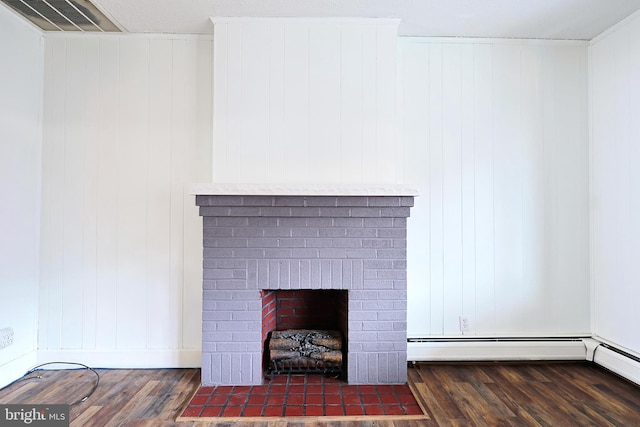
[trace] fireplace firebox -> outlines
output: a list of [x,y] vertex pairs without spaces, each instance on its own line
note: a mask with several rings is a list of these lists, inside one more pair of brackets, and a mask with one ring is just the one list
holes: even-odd
[[[338,331],[343,335],[342,356],[346,381],[353,384],[400,384],[406,382],[406,223],[413,201],[413,193],[349,195],[242,195],[212,191],[199,193],[196,198],[203,221],[203,308],[202,385],[262,385],[268,358],[265,351],[268,336],[275,330],[308,329]],[[312,296],[323,315],[314,313],[305,301]],[[269,304],[274,304],[271,318]],[[300,317],[291,316],[297,310]]]

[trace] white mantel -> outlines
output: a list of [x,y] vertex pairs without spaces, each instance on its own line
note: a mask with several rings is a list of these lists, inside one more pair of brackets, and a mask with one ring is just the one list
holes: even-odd
[[254,195],[277,196],[418,196],[418,189],[409,186],[394,184],[304,184],[242,183],[195,183],[190,186],[189,193],[196,195]]

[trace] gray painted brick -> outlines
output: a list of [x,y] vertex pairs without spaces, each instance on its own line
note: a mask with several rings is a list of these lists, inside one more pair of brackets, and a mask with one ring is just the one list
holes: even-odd
[[226,269],[203,269],[203,283],[208,280],[215,279],[232,279],[233,277],[234,270]]
[[397,310],[395,311],[392,310],[388,311],[381,311],[375,312],[377,316],[377,320],[384,321],[406,321],[407,317],[406,312],[401,310]]
[[244,196],[242,199],[242,205],[247,206],[274,206],[274,196]]
[[403,322],[393,322],[392,326],[393,330],[398,331],[406,331],[407,329],[407,322],[405,321]]
[[306,197],[292,196],[279,196],[274,198],[274,206],[290,206],[294,207],[299,206],[305,206],[306,202]]
[[400,198],[393,196],[378,196],[376,197],[368,197],[368,206],[375,207],[400,207]]
[[249,259],[259,259],[264,257],[264,249],[248,248],[240,248],[238,249],[234,249],[233,252],[234,256],[238,258]]
[[[376,320],[385,320],[383,319],[379,319],[379,313],[375,311],[355,311],[350,313],[349,314],[349,320],[358,321],[362,321],[367,320],[371,321]],[[399,319],[388,319],[391,320],[401,320]]]
[[414,206],[414,197],[412,197],[404,196],[400,198],[401,206],[411,207]]
[[381,301],[377,299],[372,300],[362,301],[362,310],[394,310],[394,301],[388,300],[390,301]]
[[333,225],[336,227],[353,228],[362,228],[364,223],[362,218],[335,218],[333,221]]
[[258,238],[264,236],[264,227],[251,227],[248,226],[244,227],[233,227],[233,237],[238,238],[242,237],[251,238]]
[[322,228],[318,230],[318,234],[320,238],[345,238],[347,235],[347,229],[345,228]]
[[339,238],[335,238],[331,240],[331,243],[332,247],[341,248],[359,248],[363,246],[362,241],[359,239]]
[[392,228],[379,228],[377,231],[377,236],[380,238],[405,238],[406,234],[404,229]]
[[[343,259],[348,257],[349,250],[337,248],[321,248],[319,251],[319,258],[324,259],[328,258],[331,259]],[[354,258],[359,258],[358,256]]]
[[328,248],[332,247],[333,239],[327,238],[315,238],[313,239],[307,239],[306,242],[306,246],[310,248]]
[[362,331],[363,329],[363,322],[361,321],[354,321],[350,320],[348,323],[348,326],[350,333],[353,333],[357,331]]
[[199,208],[199,212],[200,216],[207,217],[226,217],[230,215],[230,208],[228,207],[205,206]]
[[241,207],[235,207],[229,208],[229,215],[235,217],[254,217],[261,216],[261,208],[257,207],[250,207],[245,206]]
[[391,218],[365,218],[363,223],[364,227],[373,228],[391,228],[393,225],[393,219]]
[[338,198],[334,196],[320,196],[318,197],[311,197],[307,198],[306,206],[317,206],[321,207],[326,206],[337,206],[337,202]]
[[[232,312],[220,311],[203,311],[202,316],[203,323],[209,321],[228,321],[232,319]],[[239,313],[241,312],[236,312]]]
[[234,312],[229,312],[231,320],[238,321],[250,321],[261,322],[262,320],[261,311],[236,311]]
[[339,197],[337,201],[337,206],[363,207],[368,206],[368,197],[352,197],[348,196],[346,197]]
[[396,248],[401,248],[406,249],[407,247],[407,240],[405,239],[394,239],[393,242],[393,247]]
[[376,258],[378,250],[370,249],[350,249],[346,251],[346,257],[350,258],[365,259]]
[[277,227],[278,225],[278,220],[277,218],[265,217],[252,217],[247,219],[248,223],[248,226],[253,227]]
[[232,234],[232,228],[226,227],[206,227],[204,228],[203,229],[203,237],[230,237]]
[[383,300],[405,300],[407,296],[407,295],[406,291],[392,290],[384,291],[386,290],[382,290],[377,292],[378,294],[378,299]]
[[264,237],[288,238],[292,236],[292,231],[290,228],[276,227],[267,227],[269,228],[264,228],[263,231]]
[[293,218],[279,218],[278,221],[279,226],[288,228],[289,227],[306,227],[307,225],[307,219],[305,218],[297,218],[291,217]]
[[364,285],[365,289],[386,290],[394,290],[394,282],[390,280],[369,279],[364,281]]
[[232,249],[226,248],[203,248],[203,258],[208,259],[233,258],[234,254]]
[[352,217],[352,208],[321,208],[319,215],[323,217],[336,218],[347,218]]
[[288,259],[292,258],[292,254],[295,249],[281,248],[269,248],[264,250],[264,257],[269,258],[274,259],[272,258]]
[[358,228],[354,229],[347,229],[347,237],[352,238],[372,238],[377,237],[377,229],[373,228]]
[[381,217],[381,210],[384,208],[362,208],[353,207],[351,210],[351,216],[361,218],[374,218]]
[[261,333],[257,331],[234,331],[232,335],[233,336],[232,341],[239,342],[250,342],[259,343],[261,339]]
[[376,249],[377,254],[377,258],[386,259],[397,259],[406,258],[406,250],[402,249]]
[[363,321],[361,327],[363,331],[394,331],[393,324],[389,322],[369,321]]
[[329,228],[334,226],[334,219],[332,218],[328,218],[319,217],[315,218],[306,218],[305,221],[305,226],[311,228]]
[[305,237],[310,238],[319,236],[319,230],[315,228],[303,228],[297,227],[292,229],[291,228],[290,233],[292,237]]
[[364,263],[364,268],[367,269],[392,269],[394,266],[394,262],[395,261],[391,260],[366,259],[362,262]]
[[378,341],[395,341],[406,340],[406,335],[405,331],[382,331],[380,332],[376,332]]
[[232,341],[233,337],[231,332],[219,332],[203,332],[202,337],[203,342],[228,342]]
[[248,226],[248,218],[240,217],[222,217],[217,219],[217,225],[221,227],[244,227]]
[[297,207],[293,207],[295,208],[291,208],[291,215],[295,217],[316,217],[320,216],[320,208],[314,207],[303,207],[301,208]]
[[382,270],[378,271],[378,278],[383,279],[391,279],[402,280],[406,279],[406,271],[402,270],[399,270],[393,269],[391,270]]
[[218,218],[214,217],[203,217],[202,221],[203,225],[203,228],[210,227],[217,227],[218,225]]
[[406,228],[407,224],[407,218],[394,218],[393,221],[393,227],[396,228]]
[[410,208],[406,207],[408,208],[381,208],[380,212],[380,216],[383,217],[399,218],[402,217],[409,217],[410,213]]
[[[350,329],[349,363],[347,367],[350,383],[390,382],[406,376],[406,302],[386,298],[406,296],[406,259],[391,257],[406,252],[406,218],[377,218],[381,214],[405,214],[414,198],[380,197],[327,197],[321,198],[253,196],[243,199],[243,205],[239,207],[237,199],[217,200],[212,195],[211,207],[229,208],[229,215],[240,213],[242,217],[204,217],[203,242],[203,329],[203,382],[211,380],[215,384],[261,383],[261,326],[262,306],[259,289],[270,288],[318,289],[323,288],[349,289]],[[205,341],[205,334],[229,334],[233,336],[217,342]],[[354,210],[364,218],[315,216],[315,212],[322,214],[343,215]],[[258,208],[261,215],[272,214],[277,216],[255,216]],[[367,205],[375,208],[359,211]],[[304,215],[297,219],[289,214]]]
[[406,290],[407,288],[407,281],[405,280],[394,280],[393,283],[393,289],[398,290]]
[[246,238],[225,237],[223,238],[204,238],[203,241],[204,247],[232,248],[243,247],[248,247],[248,242]]
[[[302,238],[287,238],[285,239],[282,238],[278,239],[278,247],[287,248],[302,248],[306,247],[307,240]],[[293,253],[292,256],[296,256]]]
[[393,246],[393,241],[389,239],[363,239],[362,242],[362,247],[367,248],[392,248]]
[[348,336],[349,341],[362,342],[367,342],[378,341],[380,332],[364,331],[351,331],[350,329]]
[[260,213],[262,217],[273,217],[274,219],[280,217],[289,217],[292,215],[291,208],[287,207],[260,207]]

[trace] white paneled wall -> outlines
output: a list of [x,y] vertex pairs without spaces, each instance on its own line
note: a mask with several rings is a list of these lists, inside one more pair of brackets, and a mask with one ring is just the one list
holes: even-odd
[[42,35],[3,5],[0,5],[0,264],[0,329],[12,328],[14,332],[14,343],[0,351],[0,389],[18,378],[34,365],[36,360],[38,270],[40,241],[39,212],[40,207],[42,99],[43,53]]
[[354,19],[282,19],[256,18],[236,19],[228,18],[214,21],[214,123],[213,182],[307,183],[397,183],[400,178],[401,145],[396,140],[396,46],[398,20]]
[[589,302],[588,127],[587,96],[587,46],[582,43],[480,40],[402,39],[399,45],[399,139],[404,147],[404,181],[420,189],[409,223],[408,271],[409,289],[409,335],[415,337],[460,336],[459,315],[470,316],[471,329],[465,336],[554,336],[589,335],[590,326]]
[[212,39],[183,36],[50,36],[46,38],[45,57],[42,246],[39,329],[39,345],[44,360],[62,355],[99,366],[198,366],[201,331],[201,225],[195,204],[185,185],[210,179],[211,133]]
[[640,336],[637,318],[640,295],[640,179],[640,122],[637,117],[640,113],[640,15],[636,15],[593,42],[591,48],[591,107],[592,111],[591,166],[592,197],[591,201],[592,229],[593,331],[597,337],[611,342],[618,346],[640,354]]

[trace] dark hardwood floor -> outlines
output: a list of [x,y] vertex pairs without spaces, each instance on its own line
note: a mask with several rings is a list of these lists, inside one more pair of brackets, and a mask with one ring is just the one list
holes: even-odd
[[[325,421],[313,419],[304,422],[280,420],[235,423],[221,422],[193,422],[175,423],[175,418],[199,384],[199,369],[129,370],[97,370],[100,375],[99,387],[87,400],[71,407],[71,426],[138,426],[299,427],[323,426],[332,427],[500,426],[640,426],[640,387],[588,362],[558,362],[554,363],[480,363],[417,364],[409,369],[409,382],[430,419],[425,421],[367,419],[366,417],[353,421]],[[0,391],[0,404],[19,403],[71,403],[87,395],[95,382],[95,375],[90,371],[84,370],[38,371]]]

